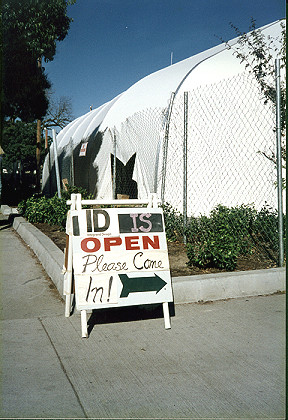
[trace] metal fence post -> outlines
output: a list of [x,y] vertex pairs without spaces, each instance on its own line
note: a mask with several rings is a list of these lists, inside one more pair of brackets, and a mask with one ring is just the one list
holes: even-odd
[[153,192],[156,193],[157,193],[158,174],[159,168],[159,162],[161,150],[162,141],[161,143],[161,136],[158,141],[157,148],[156,157],[155,166],[154,177],[154,181]]
[[187,148],[188,126],[188,92],[184,92],[184,126],[183,147],[183,226],[184,230],[183,239],[185,245],[187,240],[185,230],[186,232],[187,222]]
[[74,186],[74,163],[73,146],[73,140],[71,136],[70,139],[70,143],[69,141],[70,149],[71,158],[70,167],[70,174],[71,172],[70,181],[72,186]]
[[51,145],[48,150],[48,161],[49,177],[49,196],[52,196],[52,179],[51,172],[52,168],[51,161]]
[[161,202],[164,203],[165,189],[165,183],[167,163],[168,144],[169,132],[169,128],[172,110],[175,94],[173,91],[170,98],[169,106],[167,112],[166,120],[165,125],[165,132],[163,148],[163,153],[162,172],[161,193]]
[[113,172],[112,187],[112,191],[113,199],[116,199],[116,143],[116,130],[114,126],[113,135]]
[[58,194],[58,198],[62,199],[61,198],[61,191],[60,176],[58,160],[57,142],[56,138],[56,134],[55,129],[52,129],[53,141],[54,157],[56,176],[57,190]]
[[279,244],[279,266],[283,266],[284,262],[284,254],[283,231],[283,209],[282,186],[282,164],[281,141],[281,98],[280,75],[280,59],[276,59],[275,62],[276,93],[276,147],[277,169],[277,185],[278,207],[278,222]]

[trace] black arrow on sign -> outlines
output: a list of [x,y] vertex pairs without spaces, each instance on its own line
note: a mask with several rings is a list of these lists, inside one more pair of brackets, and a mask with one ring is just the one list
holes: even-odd
[[120,297],[121,298],[127,297],[130,293],[141,292],[155,291],[157,295],[157,293],[167,284],[164,280],[154,273],[154,276],[148,277],[136,277],[130,278],[125,274],[119,274],[120,279],[123,285],[123,288]]

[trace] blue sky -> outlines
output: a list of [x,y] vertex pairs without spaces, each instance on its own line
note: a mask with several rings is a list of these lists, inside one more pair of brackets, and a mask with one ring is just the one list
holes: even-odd
[[93,109],[112,99],[142,78],[153,72],[170,65],[172,51],[173,53],[173,63],[177,62],[221,43],[218,36],[228,40],[237,36],[229,24],[230,21],[242,31],[248,31],[252,16],[256,21],[257,28],[285,17],[285,0],[77,0],[76,4],[68,7],[68,15],[73,18],[69,33],[64,41],[58,43],[56,56],[53,61],[44,64],[55,98],[66,96],[71,98],[74,116],[78,117],[89,111],[89,107],[93,104]]

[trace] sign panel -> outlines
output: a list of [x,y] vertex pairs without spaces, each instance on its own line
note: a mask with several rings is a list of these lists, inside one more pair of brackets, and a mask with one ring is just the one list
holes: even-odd
[[158,208],[106,208],[104,209],[91,209],[71,210],[71,219],[73,255],[73,263],[75,282],[76,308],[81,310],[154,303],[160,303],[173,301],[168,255],[162,209]]
[[84,156],[86,156],[87,149],[88,143],[89,142],[85,142],[83,143],[82,143],[79,153],[79,157]]

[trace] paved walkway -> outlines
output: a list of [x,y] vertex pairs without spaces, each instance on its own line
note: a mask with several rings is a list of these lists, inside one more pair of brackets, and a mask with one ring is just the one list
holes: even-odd
[[[285,295],[277,295],[229,300],[205,304],[176,305],[171,330],[164,330],[164,319],[150,309],[140,311],[130,308],[116,312],[99,313],[90,318],[90,335],[88,339],[81,338],[79,313],[69,318],[64,318],[64,305],[52,283],[33,254],[12,228],[2,225],[0,229],[0,243],[2,294],[1,317],[2,345],[2,399],[1,418],[166,418],[210,418],[237,419],[284,418]],[[144,320],[137,319],[138,312]]]

